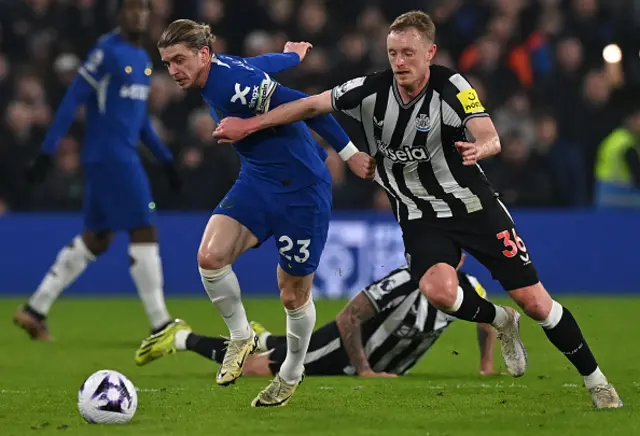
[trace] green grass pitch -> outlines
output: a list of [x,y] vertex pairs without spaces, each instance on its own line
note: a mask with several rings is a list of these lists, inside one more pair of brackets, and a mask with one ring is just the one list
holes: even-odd
[[[251,401],[270,379],[242,377],[235,386],[220,389],[213,380],[218,366],[192,353],[177,354],[138,369],[132,358],[141,338],[147,334],[146,318],[137,299],[62,299],[52,310],[49,324],[56,341],[52,343],[35,343],[10,323],[19,299],[0,299],[0,320],[5,320],[0,339],[0,435],[9,436],[50,434],[63,435],[344,435],[563,435],[640,435],[640,351],[639,332],[640,298],[615,298],[571,297],[558,299],[575,314],[604,372],[617,388],[626,406],[622,410],[594,411],[581,379],[562,355],[549,344],[538,325],[523,318],[522,333],[529,353],[529,370],[523,378],[515,379],[505,375],[487,378],[478,375],[478,357],[474,326],[460,321],[453,324],[410,375],[393,380],[338,377],[308,377],[287,407],[267,410],[249,408]],[[104,368],[122,371],[139,389],[139,407],[131,423],[120,426],[100,426],[85,424],[76,409],[77,389],[91,372]],[[224,324],[204,294],[202,298],[169,300],[170,312],[188,321],[197,332],[215,335],[225,334]],[[285,316],[277,300],[246,299],[248,317],[262,322],[274,332],[284,332]],[[318,301],[318,326],[334,317],[345,301]],[[498,349],[496,356],[497,368],[504,371]]]

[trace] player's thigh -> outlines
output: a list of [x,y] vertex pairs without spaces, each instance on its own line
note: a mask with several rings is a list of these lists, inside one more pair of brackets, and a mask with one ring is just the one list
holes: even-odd
[[302,277],[311,275],[316,271],[326,242],[331,214],[331,185],[321,182],[317,184],[292,193],[282,194],[275,196],[271,211],[270,219],[279,254],[279,265],[287,275]]
[[420,282],[421,279],[428,270],[434,266],[440,264],[446,264],[456,268],[462,256],[461,249],[452,237],[444,230],[434,223],[424,220],[413,220],[404,223],[402,227],[403,235],[403,240],[405,247],[405,255],[412,277],[416,282]]
[[529,252],[524,241],[518,233],[516,226],[509,213],[502,203],[496,199],[482,210],[471,214],[464,222],[464,226],[456,232],[459,244],[490,271],[494,279],[499,281],[505,290],[511,290],[524,288],[540,282]]
[[85,221],[89,230],[98,230],[127,231],[138,228],[153,227],[156,219],[155,208],[147,175],[141,165],[136,163],[112,163],[108,164],[90,164],[86,166],[86,186],[90,191],[87,196],[91,198],[87,205],[89,210]]
[[235,219],[225,215],[217,214],[213,214],[210,218],[204,231],[198,252],[198,262],[201,267],[207,269],[219,269],[234,263],[237,258],[248,249],[258,244],[258,238],[246,227]]
[[92,233],[97,233],[102,231],[109,230],[107,226],[107,220],[106,203],[103,198],[106,188],[104,180],[106,175],[96,173],[99,171],[102,173],[102,167],[95,165],[86,165],[84,169],[83,215],[84,217],[84,225],[85,231]]
[[269,237],[271,233],[269,227],[266,205],[259,192],[251,185],[239,180],[234,185],[227,194],[220,202],[214,211],[204,231],[198,253],[198,259],[200,266],[209,269],[218,269],[234,262],[236,258],[247,250],[260,244]]

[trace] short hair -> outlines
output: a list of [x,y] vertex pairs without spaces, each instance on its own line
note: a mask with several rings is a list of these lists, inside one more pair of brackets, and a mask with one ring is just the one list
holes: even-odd
[[216,37],[212,34],[210,26],[206,24],[201,24],[189,19],[178,19],[169,24],[160,37],[157,44],[157,48],[164,48],[182,43],[191,49],[195,50],[199,50],[206,46],[213,53],[213,47]]
[[432,42],[435,42],[436,32],[436,27],[430,15],[421,11],[414,10],[414,11],[407,12],[399,16],[394,20],[389,29],[389,32],[398,31],[405,31],[411,28],[415,28],[419,32],[427,39]]

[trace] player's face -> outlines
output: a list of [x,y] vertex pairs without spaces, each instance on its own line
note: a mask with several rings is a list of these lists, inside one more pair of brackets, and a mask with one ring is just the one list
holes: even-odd
[[150,10],[148,0],[125,0],[122,7],[120,19],[121,19],[121,25],[128,33],[141,34],[147,31],[146,30],[148,25]]
[[208,53],[208,49],[194,50],[188,47],[184,44],[177,44],[175,45],[160,49],[160,53],[163,64],[167,67],[170,75],[182,89],[186,89],[196,86],[204,67],[207,62],[211,62]]
[[403,31],[394,31],[390,32],[387,38],[387,44],[388,56],[394,75],[399,86],[406,87],[411,87],[421,82],[427,73],[430,63],[436,52],[436,45],[429,41],[415,28],[411,28]]

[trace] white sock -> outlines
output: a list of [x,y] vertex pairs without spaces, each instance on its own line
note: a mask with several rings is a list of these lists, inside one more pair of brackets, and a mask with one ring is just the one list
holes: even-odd
[[272,334],[272,333],[267,331],[265,332],[264,332],[258,336],[258,340],[260,349],[267,351],[267,340]]
[[72,241],[70,245],[65,247],[60,250],[54,263],[40,284],[36,291],[31,297],[28,302],[29,306],[37,312],[43,315],[47,315],[52,305],[64,289],[74,282],[79,275],[85,270],[89,262],[95,260],[95,256],[91,253],[82,240],[81,236],[76,236]]
[[495,305],[496,313],[494,320],[491,324],[491,325],[497,329],[501,328],[506,324],[509,319],[509,315],[505,308],[504,307]]
[[209,297],[215,305],[223,318],[229,330],[231,340],[244,340],[250,338],[252,331],[246,315],[246,312],[241,300],[241,293],[239,284],[235,274],[230,265],[218,270],[207,270],[200,268],[202,282]]
[[130,272],[137,288],[138,292],[151,325],[154,330],[170,322],[171,318],[169,314],[165,303],[163,289],[163,279],[162,266],[157,243],[133,243],[129,245],[129,253],[131,257],[131,261]]
[[562,318],[563,314],[563,308],[561,304],[554,300],[553,300],[551,309],[546,319],[538,323],[545,329],[549,330],[555,328],[558,324]]
[[598,366],[595,371],[591,374],[584,377],[584,384],[587,389],[591,389],[599,385],[604,385],[608,383],[607,379]]
[[287,354],[279,372],[280,377],[287,383],[292,384],[298,381],[302,375],[304,370],[304,362],[312,333],[316,322],[316,312],[314,303],[311,296],[308,301],[298,309],[290,310],[286,309],[287,315]]
[[177,350],[182,351],[186,350],[186,343],[188,336],[192,333],[188,330],[184,329],[180,330],[179,330],[175,333],[174,344]]

